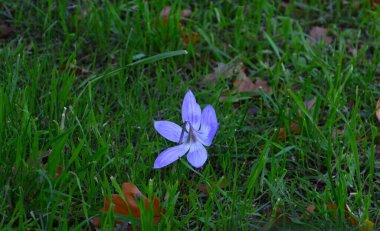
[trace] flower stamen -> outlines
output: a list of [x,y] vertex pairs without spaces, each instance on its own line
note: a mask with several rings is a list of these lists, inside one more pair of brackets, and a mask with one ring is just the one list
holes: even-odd
[[187,121],[185,121],[182,126],[182,129],[179,141],[179,145],[180,144],[184,143],[182,142],[183,140],[184,133],[186,130]]

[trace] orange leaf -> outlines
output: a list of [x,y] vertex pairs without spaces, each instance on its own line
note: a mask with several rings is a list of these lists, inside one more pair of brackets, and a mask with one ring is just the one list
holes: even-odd
[[[300,129],[299,125],[293,122],[291,122],[290,127],[290,133],[297,135],[299,135],[301,133],[301,129]],[[285,129],[286,128],[280,128],[279,133],[278,135],[280,140],[285,140],[288,136],[290,134],[286,134]]]
[[189,43],[193,43],[193,44],[197,42],[201,39],[201,36],[200,35],[193,32],[192,31],[190,35],[183,35],[182,37],[184,41],[184,45],[188,45]]
[[[131,183],[127,182],[122,184],[122,191],[125,198],[125,202],[120,194],[113,194],[111,200],[107,198],[105,201],[105,207],[99,210],[102,211],[109,211],[112,199],[114,206],[113,212],[117,214],[121,214],[127,216],[133,215],[136,219],[140,219],[141,215],[140,207],[139,209],[137,200],[144,200],[144,208],[149,209],[152,202],[153,203],[152,208],[153,206],[154,223],[157,224],[160,222],[163,213],[165,213],[165,209],[161,208],[159,200],[155,197],[152,197],[150,201],[146,196],[141,193],[137,186]],[[120,221],[116,221],[117,222],[121,223]],[[99,222],[95,222],[98,224]]]
[[306,212],[300,217],[301,221],[302,219],[306,219],[310,218],[310,217],[314,212],[316,208],[316,206],[314,205],[310,205],[306,208]]
[[[360,225],[360,223],[355,216],[351,210],[348,205],[345,205],[344,210],[345,216],[348,220],[352,226],[356,227]],[[364,231],[372,231],[374,228],[374,223],[367,219],[366,219],[362,225],[361,226],[361,230]],[[333,216],[335,217],[338,209],[336,204],[334,203],[335,204],[328,203],[327,206],[327,208],[331,211]]]
[[60,176],[63,170],[63,167],[62,166],[58,166],[58,167],[56,171],[55,176],[56,177]]

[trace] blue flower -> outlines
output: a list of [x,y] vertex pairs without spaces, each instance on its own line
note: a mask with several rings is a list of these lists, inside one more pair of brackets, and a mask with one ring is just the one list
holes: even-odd
[[185,96],[182,106],[182,119],[183,125],[182,127],[170,121],[155,121],[154,126],[158,133],[170,141],[178,143],[179,145],[169,148],[160,153],[156,159],[154,164],[154,168],[162,168],[176,161],[187,153],[187,159],[192,166],[199,168],[203,166],[207,159],[207,152],[204,146],[210,146],[218,128],[218,124],[214,108],[210,105],[207,105],[202,111],[192,92],[189,90]]

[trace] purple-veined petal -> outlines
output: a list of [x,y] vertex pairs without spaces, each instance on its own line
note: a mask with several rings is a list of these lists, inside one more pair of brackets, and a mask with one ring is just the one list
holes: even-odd
[[181,157],[186,154],[186,153],[189,149],[189,145],[187,144],[184,144],[172,147],[171,147],[165,150],[159,154],[154,163],[154,168],[161,168],[166,166],[172,163],[177,160]]
[[196,101],[195,97],[191,91],[190,89],[186,94],[182,105],[182,118],[183,122],[190,122],[192,126],[195,130],[199,130],[201,118],[201,109],[199,105]]
[[[157,131],[157,132],[170,141],[178,143],[180,140],[181,133],[182,131],[182,127],[172,122],[168,121],[154,121],[154,127]],[[187,140],[188,134],[185,132],[182,140]]]
[[216,114],[214,109],[211,105],[207,105],[203,110],[202,112],[201,119],[201,127],[199,131],[197,132],[197,136],[199,140],[202,144],[206,146],[210,146],[218,128],[218,124]]
[[207,152],[203,145],[199,142],[194,142],[196,143],[191,143],[190,150],[188,154],[187,155],[187,159],[190,164],[196,168],[199,168],[203,166],[207,159]]

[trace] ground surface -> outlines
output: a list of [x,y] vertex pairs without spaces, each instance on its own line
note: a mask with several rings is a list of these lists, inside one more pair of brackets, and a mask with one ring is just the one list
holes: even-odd
[[[43,229],[94,229],[92,217],[102,217],[101,227],[113,227],[115,217],[110,213],[99,213],[105,198],[117,193],[123,182],[132,182],[149,198],[154,194],[166,210],[158,227],[164,230],[191,229],[298,229],[302,230],[357,229],[363,224],[379,226],[380,180],[379,122],[375,116],[376,102],[380,95],[380,8],[367,1],[249,1],[239,4],[234,1],[193,2],[172,4],[170,12],[165,1],[120,1],[116,3],[97,1],[26,1],[0,2],[0,172],[0,226],[6,228]],[[154,160],[161,151],[176,144],[162,138],[153,127],[154,120],[170,120],[180,124],[182,100],[188,89],[192,90],[201,106],[213,104],[219,123],[219,129],[212,145],[208,149],[209,159],[201,169],[193,169],[184,158],[162,169],[153,169]],[[147,219],[131,219],[135,228],[141,225],[146,229],[155,225]],[[143,218],[150,215],[142,208]]]

